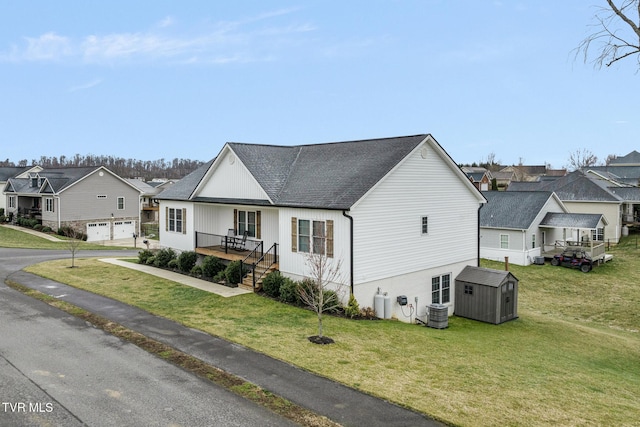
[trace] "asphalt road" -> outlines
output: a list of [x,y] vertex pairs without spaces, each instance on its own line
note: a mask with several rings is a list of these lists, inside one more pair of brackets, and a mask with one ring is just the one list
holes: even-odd
[[[48,259],[68,257],[68,252],[21,250],[0,248],[0,426],[199,426],[279,426],[292,424],[270,412],[213,384],[145,352],[134,345],[123,341],[93,327],[85,322],[4,286],[4,280],[28,264]],[[99,251],[98,256],[110,256],[111,252]],[[116,251],[120,257],[128,254],[123,251]]]

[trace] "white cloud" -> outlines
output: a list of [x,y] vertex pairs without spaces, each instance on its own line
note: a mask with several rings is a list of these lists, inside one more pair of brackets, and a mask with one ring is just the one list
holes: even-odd
[[74,86],[69,89],[70,92],[74,92],[79,91],[86,90],[96,86],[102,83],[102,79],[94,79],[94,80],[78,85]]
[[[0,53],[0,61],[67,61],[115,64],[119,61],[134,62],[169,60],[173,63],[189,64],[199,62],[221,64],[236,62],[252,62],[275,58],[274,51],[287,45],[282,42],[288,35],[314,31],[316,26],[306,23],[283,23],[267,27],[256,24],[292,13],[295,9],[283,9],[233,21],[223,21],[212,25],[198,34],[177,34],[174,17],[167,16],[156,24],[154,28],[146,31],[117,33],[101,35],[93,34],[74,39],[50,32],[34,38],[25,37],[26,45],[21,46],[13,45],[8,52]],[[170,26],[173,32],[166,31]]]

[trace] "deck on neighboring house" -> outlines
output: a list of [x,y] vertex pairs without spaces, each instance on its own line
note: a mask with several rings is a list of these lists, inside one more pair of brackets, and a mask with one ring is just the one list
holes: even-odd
[[591,258],[594,262],[603,263],[611,260],[613,256],[605,253],[605,244],[603,243],[591,244],[594,242],[566,242],[558,241],[551,245],[544,245],[542,252],[542,256],[546,259],[550,259],[563,252],[566,248],[573,247],[581,247]]

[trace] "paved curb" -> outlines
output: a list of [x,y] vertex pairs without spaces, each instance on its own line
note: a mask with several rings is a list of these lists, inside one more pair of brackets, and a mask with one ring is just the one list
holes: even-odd
[[444,425],[423,415],[308,372],[242,346],[185,326],[126,304],[22,271],[11,274],[11,279],[27,287],[55,297],[118,323],[134,331],[161,342],[252,383],[345,426],[387,427],[426,426],[440,426]]

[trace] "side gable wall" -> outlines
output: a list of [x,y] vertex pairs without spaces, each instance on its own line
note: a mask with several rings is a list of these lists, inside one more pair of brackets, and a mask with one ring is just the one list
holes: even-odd
[[[56,221],[59,217],[61,221],[92,220],[99,220],[110,218],[112,213],[117,218],[138,218],[140,214],[139,197],[139,191],[124,182],[106,171],[99,171],[78,182],[66,190],[60,193],[60,204],[55,199],[54,204],[55,213],[48,213],[44,211],[44,200],[42,204],[43,212],[43,220]],[[117,204],[118,197],[125,197],[125,210],[118,210]],[[97,198],[98,195],[106,196],[106,198]]]
[[[464,176],[451,168],[446,160],[430,145],[425,143],[419,147],[400,165],[385,178],[350,211],[354,221],[354,281],[358,300],[365,306],[372,304],[378,286],[383,287],[382,292],[387,291],[403,282],[398,288],[412,300],[419,297],[418,316],[424,315],[424,307],[431,302],[431,277],[450,273],[453,287],[453,279],[467,265],[478,265],[478,211],[480,194]],[[428,234],[422,234],[422,217],[428,218]],[[426,147],[426,154],[423,159],[422,147]],[[452,287],[451,308],[454,303]],[[392,294],[393,302],[397,295]]]
[[605,227],[605,241],[609,241],[612,243],[618,243],[621,236],[622,220],[622,204],[602,202],[587,202],[563,201],[570,213],[588,213],[603,214],[609,224]]
[[226,146],[212,166],[211,171],[205,176],[203,186],[197,190],[197,196],[201,197],[224,198],[247,199],[258,199],[263,200],[268,199],[267,195],[235,154]]

